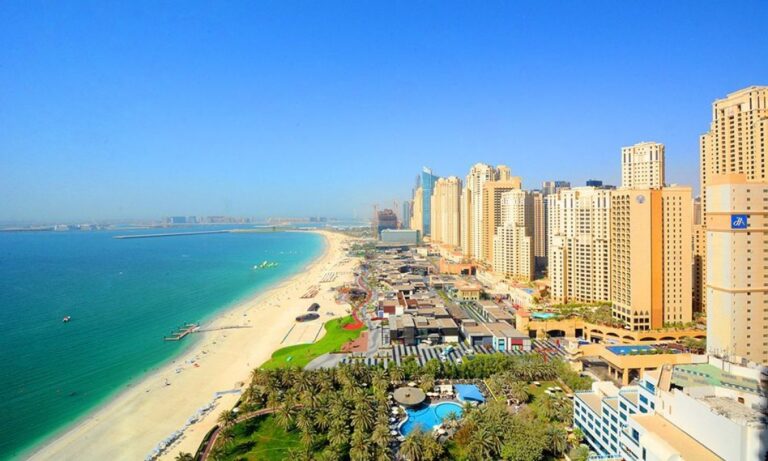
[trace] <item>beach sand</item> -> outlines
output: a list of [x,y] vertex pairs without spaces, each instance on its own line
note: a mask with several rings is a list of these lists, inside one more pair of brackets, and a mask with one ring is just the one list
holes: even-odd
[[[228,310],[202,328],[207,329],[235,326],[247,327],[215,330],[201,333],[195,346],[126,390],[31,455],[32,460],[143,460],[159,442],[183,427],[185,423],[199,408],[212,401],[215,393],[239,388],[248,381],[251,370],[266,361],[276,349],[291,345],[310,342],[323,335],[322,322],[347,314],[350,305],[336,303],[333,288],[353,279],[353,270],[357,263],[355,258],[347,258],[342,246],[348,237],[330,232],[321,232],[327,243],[324,253],[304,270],[277,286]],[[160,459],[172,459],[181,451],[194,453],[205,434],[215,425],[220,412],[233,407],[239,398],[239,394],[226,394],[216,400],[216,407],[202,419],[186,429],[183,436]],[[321,304],[320,319],[300,324],[293,319],[304,312],[313,301]],[[312,285],[321,288],[314,298],[302,300],[302,296]],[[334,272],[338,275],[334,281],[320,283],[327,272]]]

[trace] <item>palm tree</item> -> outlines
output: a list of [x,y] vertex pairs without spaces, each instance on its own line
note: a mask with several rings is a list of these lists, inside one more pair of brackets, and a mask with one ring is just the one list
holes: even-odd
[[366,434],[364,431],[357,429],[352,435],[349,454],[351,461],[370,461],[371,455],[368,449]]
[[568,446],[567,440],[568,436],[567,431],[561,427],[552,426],[548,430],[548,436],[550,440],[550,452],[556,456],[562,455],[566,450]]
[[529,395],[528,386],[526,383],[519,381],[513,381],[509,386],[506,393],[508,397],[517,404],[520,404],[528,401]]
[[361,430],[367,432],[373,424],[374,420],[370,406],[366,401],[358,404],[352,410],[350,419],[356,430]]
[[401,444],[399,452],[407,461],[422,461],[423,457],[422,431],[414,430],[408,434],[402,444]]
[[234,445],[235,438],[234,434],[231,428],[227,428],[219,433],[218,439],[227,447],[231,447],[233,443]]
[[405,376],[403,368],[400,366],[396,366],[391,368],[390,369],[390,378],[392,383],[398,383],[402,382]]
[[187,452],[179,452],[179,454],[175,457],[175,461],[194,461],[194,456],[191,454]]
[[382,423],[378,421],[371,435],[371,441],[380,448],[386,448],[388,444],[390,439],[390,435],[388,426],[386,420]]
[[234,424],[237,418],[237,414],[232,410],[225,410],[221,412],[218,418],[218,422],[220,423],[222,427],[227,428]]
[[444,448],[442,444],[433,437],[428,435],[423,438],[423,461],[434,461],[438,460],[442,456],[444,452]]
[[290,429],[294,422],[294,412],[293,407],[283,403],[278,408],[275,414],[275,419],[277,423],[280,427],[286,431],[290,430]]

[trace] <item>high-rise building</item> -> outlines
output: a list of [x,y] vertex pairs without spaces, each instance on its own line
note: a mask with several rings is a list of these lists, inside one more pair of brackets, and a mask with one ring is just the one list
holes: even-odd
[[611,193],[611,296],[614,317],[626,322],[631,330],[661,329],[665,324],[690,322],[692,318],[691,251],[692,194],[691,187],[667,187],[658,189],[618,189]]
[[768,364],[768,215],[768,180],[748,180],[744,174],[728,174],[708,177],[707,193],[708,203],[706,229],[706,277],[707,347],[710,352],[718,356],[736,360],[743,358],[762,364]]
[[549,227],[548,264],[549,268],[548,273],[551,285],[550,294],[553,301],[558,303],[606,301],[610,300],[610,224],[611,190],[589,187],[579,187],[572,189],[565,189],[546,197]]
[[504,193],[512,190],[521,189],[522,182],[520,177],[512,177],[507,167],[498,167],[499,174],[498,178],[506,178],[487,182],[483,184],[482,205],[482,219],[481,228],[482,232],[481,255],[477,259],[481,260],[492,266],[494,255],[493,247],[496,230],[502,223],[501,208],[501,198]]
[[[482,259],[483,239],[482,227],[483,217],[483,185],[487,182],[497,180],[500,171],[487,164],[478,163],[472,166],[466,178],[465,186],[462,192],[461,207],[461,229],[462,249],[465,256],[476,259]],[[506,175],[509,169],[504,169]]]
[[397,217],[395,213],[392,209],[385,209],[377,211],[375,214],[373,226],[376,238],[380,238],[381,234],[381,231],[386,229],[393,230],[398,229],[399,226]]
[[431,199],[434,188],[435,181],[438,179],[438,176],[434,175],[431,169],[424,167],[421,174],[422,206],[422,218],[423,222],[422,227],[422,236],[431,236]]
[[494,272],[503,276],[525,281],[530,281],[534,278],[533,205],[533,199],[531,194],[518,188],[509,190],[501,194],[499,211],[500,221],[492,239],[494,243],[492,262]]
[[419,231],[419,235],[424,236],[424,218],[423,220],[424,210],[423,191],[421,185],[414,190],[412,205],[412,211],[410,229],[417,230]]
[[586,186],[589,187],[601,187],[603,186],[603,182],[602,180],[590,179],[586,181]]
[[533,229],[534,259],[536,270],[540,270],[546,267],[547,252],[546,251],[546,230],[545,225],[546,221],[545,210],[545,198],[541,191],[535,190],[530,192],[533,210]]
[[[748,181],[764,181],[768,179],[766,175],[766,154],[768,154],[768,86],[752,86],[729,94],[726,98],[717,100],[713,103],[710,130],[700,137],[700,186],[702,197],[702,227],[707,225],[707,215],[709,206],[707,189],[711,178],[718,175],[738,173],[744,174]],[[702,283],[695,288],[699,294],[697,308],[701,309],[707,304],[706,295],[703,285],[707,279],[706,272],[706,255],[702,252],[708,247],[704,241],[705,229],[699,227],[701,245],[697,247],[698,252],[694,269],[696,273],[695,278]]]
[[631,146],[622,148],[622,187],[639,189],[650,188],[660,188],[664,186],[664,160],[665,148],[663,144],[654,142],[642,142]]
[[411,216],[412,210],[411,211],[412,201],[407,200],[402,203],[402,220],[401,224],[402,228],[406,229],[410,229],[411,220]]
[[543,181],[541,190],[544,196],[546,196],[557,192],[563,189],[567,189],[571,187],[570,182],[566,181]]
[[432,232],[431,239],[432,243],[440,243],[454,247],[460,246],[461,242],[460,237],[460,214],[461,180],[454,176],[446,178],[440,178],[436,181],[432,197],[431,212],[432,214],[431,221]]

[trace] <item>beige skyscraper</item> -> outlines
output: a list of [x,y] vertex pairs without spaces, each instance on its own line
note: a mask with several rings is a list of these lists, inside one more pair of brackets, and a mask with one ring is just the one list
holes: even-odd
[[535,267],[538,270],[544,267],[547,258],[546,243],[546,234],[545,197],[541,191],[530,191],[533,210],[533,234]]
[[435,183],[431,200],[431,225],[432,229],[431,242],[438,243],[456,247],[461,245],[460,234],[460,213],[461,183],[459,178],[453,176],[448,178],[439,178]]
[[668,187],[659,189],[621,189],[611,192],[611,253],[611,297],[614,317],[626,322],[632,330],[661,329],[665,324],[690,322],[692,318],[691,285],[691,254],[692,191],[690,187]]
[[504,193],[512,190],[521,189],[522,183],[521,178],[510,176],[508,167],[503,170],[499,166],[500,176],[506,178],[484,183],[483,187],[482,204],[482,208],[483,218],[481,224],[482,231],[481,254],[477,259],[481,260],[490,265],[493,264],[494,253],[493,248],[496,229],[502,224],[501,205],[501,198]]
[[631,146],[622,148],[622,187],[642,189],[643,188],[659,188],[664,186],[664,160],[665,148],[663,144],[654,142],[642,142]]
[[512,177],[508,167],[501,165],[496,168],[481,162],[473,165],[466,179],[462,195],[460,208],[461,232],[461,244],[464,255],[472,259],[483,260],[485,235],[483,224],[485,218],[483,202],[484,186],[487,182],[497,181],[501,178],[508,180]]
[[710,352],[716,355],[733,359],[744,358],[768,365],[768,240],[768,181],[748,181],[745,174],[709,175],[707,188],[708,204],[706,228],[706,275],[707,348]]
[[[720,175],[739,173],[744,174],[748,181],[766,181],[766,154],[768,154],[768,86],[752,86],[729,94],[726,98],[717,100],[713,103],[711,129],[700,137],[700,171],[702,202],[702,227],[697,229],[699,243],[694,270],[697,280],[706,281],[706,256],[703,252],[708,246],[705,241],[708,207],[708,188],[711,178]],[[696,287],[701,308],[707,305],[706,292],[701,285]]]
[[425,235],[424,234],[423,223],[423,215],[424,211],[423,202],[423,191],[422,187],[415,188],[412,206],[411,229],[418,230],[421,236]]
[[494,272],[503,276],[525,281],[530,281],[534,278],[533,205],[533,199],[530,193],[519,189],[512,189],[501,194],[499,211],[500,217],[500,223],[495,232],[493,239],[493,257],[492,262]]
[[547,196],[547,210],[549,224],[548,271],[551,284],[550,294],[555,303],[610,301],[610,224],[611,190],[589,187],[578,187],[571,189],[566,189]]

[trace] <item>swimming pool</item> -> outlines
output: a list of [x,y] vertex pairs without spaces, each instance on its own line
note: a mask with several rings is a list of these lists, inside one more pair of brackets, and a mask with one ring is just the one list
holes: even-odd
[[[628,346],[608,346],[605,348],[617,355],[626,355],[647,353],[660,350],[656,346],[648,345],[630,345]],[[670,349],[664,352],[671,354],[678,353],[674,349]]]
[[546,320],[551,318],[555,316],[557,314],[545,312],[536,312],[531,314],[532,319],[542,320]]
[[451,413],[455,413],[460,417],[462,413],[462,407],[456,403],[452,402],[444,402],[417,408],[410,408],[406,410],[408,418],[400,427],[400,431],[403,436],[407,435],[418,427],[421,431],[429,431],[439,424]]

